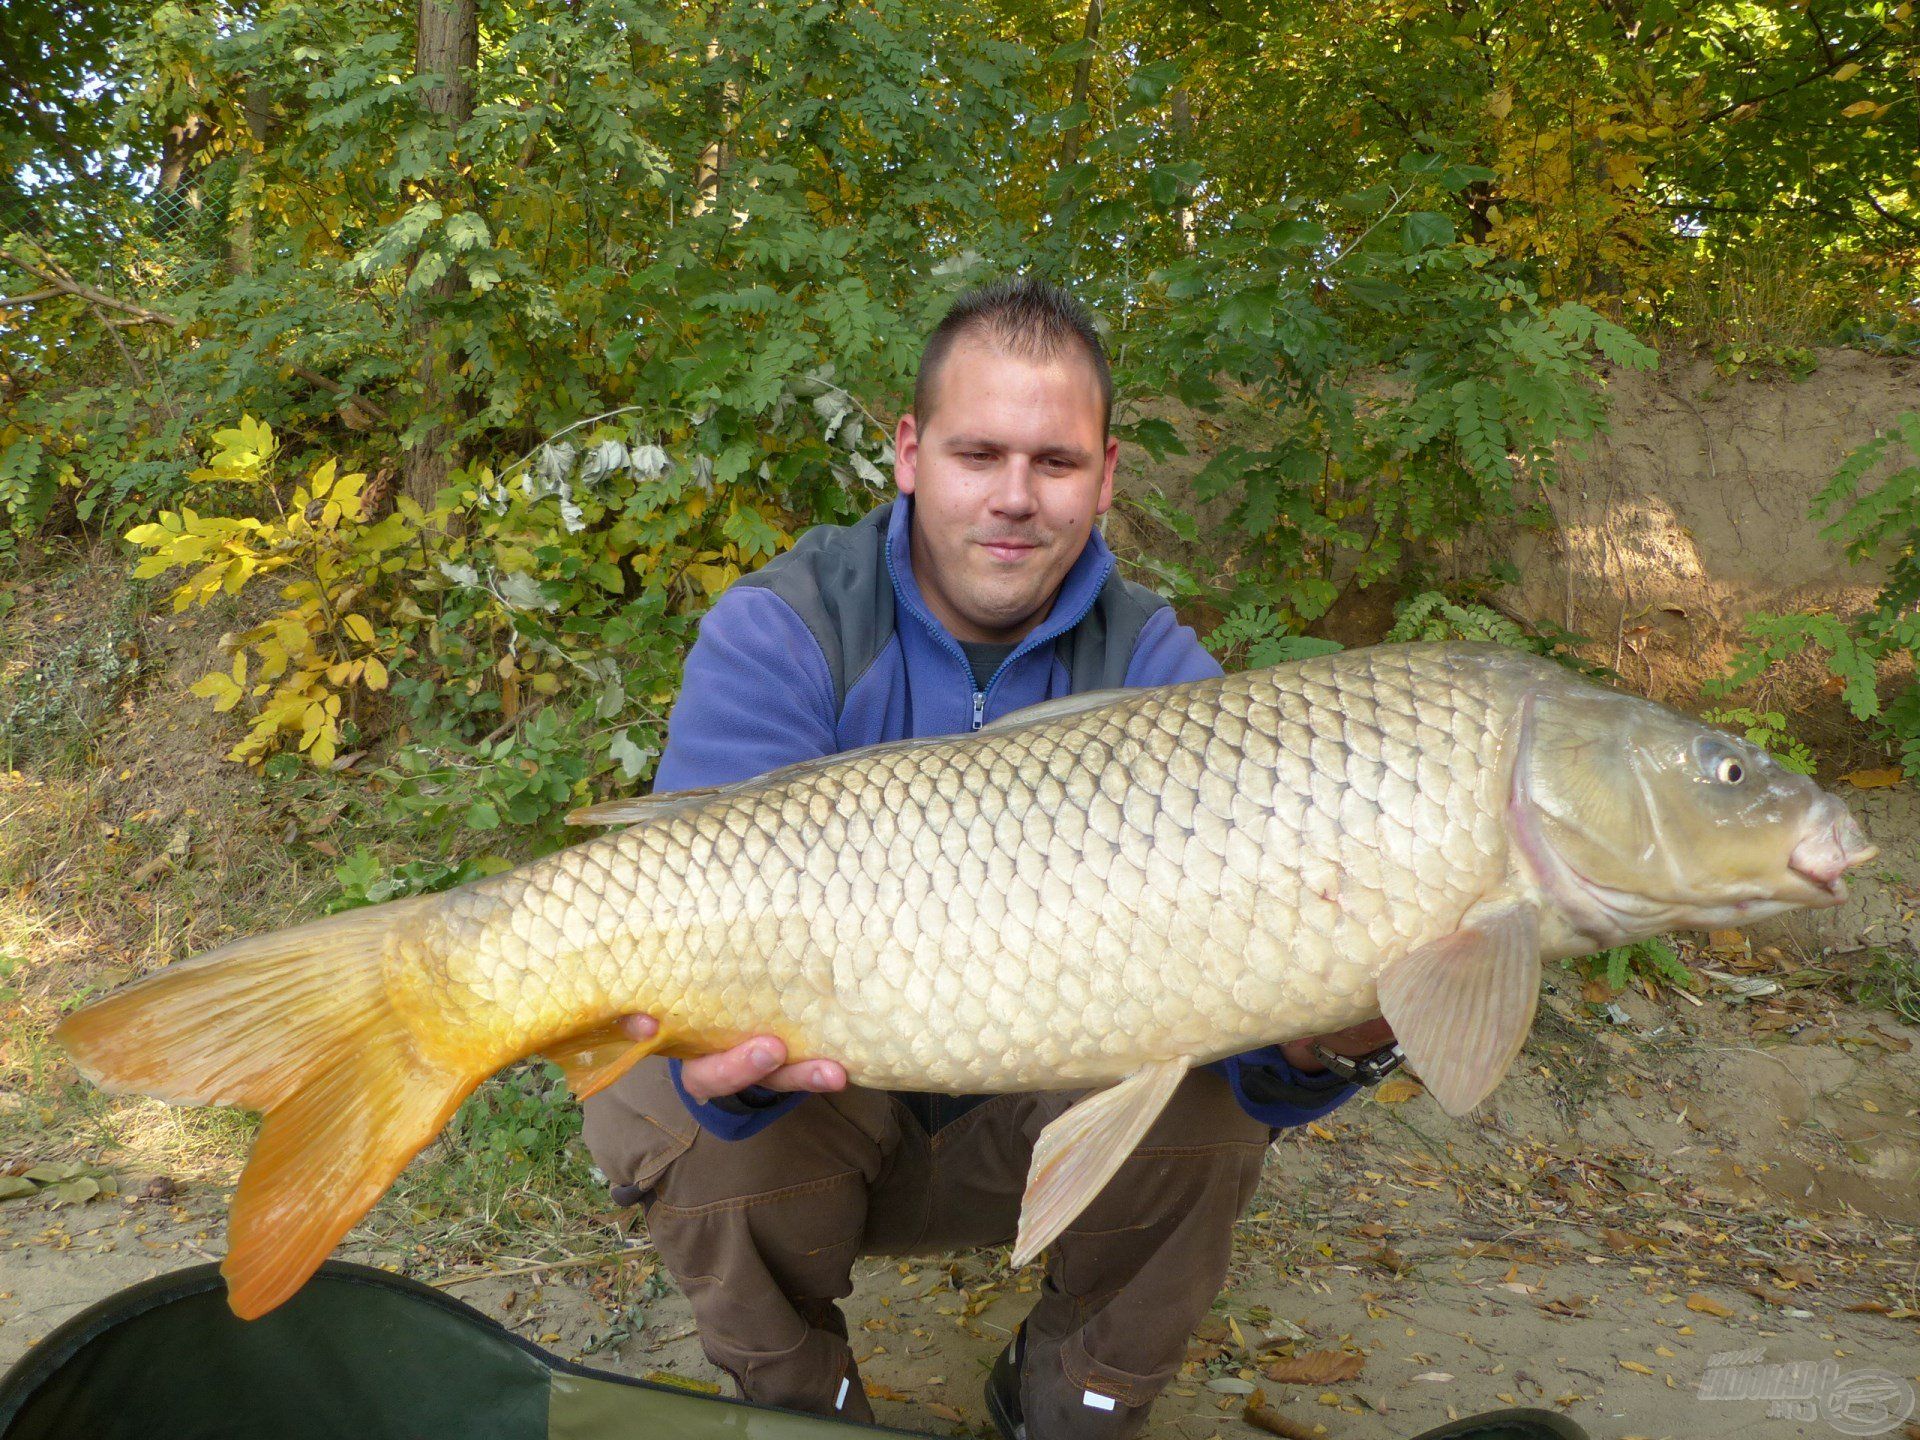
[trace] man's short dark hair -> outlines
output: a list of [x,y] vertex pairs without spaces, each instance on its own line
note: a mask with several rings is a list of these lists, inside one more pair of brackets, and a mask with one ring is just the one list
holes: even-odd
[[1103,439],[1107,433],[1111,415],[1113,386],[1107,356],[1090,312],[1061,288],[1036,279],[1023,277],[995,281],[968,291],[957,300],[930,337],[922,354],[915,385],[913,410],[917,425],[924,427],[929,420],[938,377],[954,344],[965,338],[978,338],[1009,354],[1030,361],[1046,361],[1077,347],[1093,368],[1101,398]]

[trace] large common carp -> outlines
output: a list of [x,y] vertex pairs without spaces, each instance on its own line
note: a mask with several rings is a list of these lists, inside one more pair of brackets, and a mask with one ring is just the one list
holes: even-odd
[[[1029,1178],[1015,1258],[1037,1254],[1105,1184],[1192,1065],[1385,1014],[1426,1086],[1450,1113],[1471,1107],[1499,1083],[1534,1016],[1542,963],[1677,927],[1728,926],[1844,898],[1843,872],[1874,855],[1840,801],[1746,743],[1663,706],[1591,684],[1555,663],[1491,644],[1381,645],[1215,680],[1051,701],[964,736],[896,742],[813,761],[730,787],[601,805],[576,817],[630,827],[440,895],[404,899],[233,943],[129,986],[67,1018],[56,1035],[97,1083],[180,1102],[241,1104],[266,1113],[232,1208],[227,1273],[233,1310],[253,1317],[289,1296],[487,1074],[536,1051],[561,1063],[576,1094],[593,1093],[650,1050],[689,1057],[773,1032],[795,1057],[836,1057],[862,1086],[950,1091],[1101,1087],[1042,1133]],[[636,1046],[615,1023],[631,1011],[659,1017],[660,1036]]]

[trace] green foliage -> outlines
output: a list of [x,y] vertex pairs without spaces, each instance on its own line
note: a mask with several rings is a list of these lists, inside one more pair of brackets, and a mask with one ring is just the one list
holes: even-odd
[[1711,708],[1700,716],[1707,723],[1732,729],[1771,754],[1785,768],[1799,774],[1812,775],[1816,769],[1810,748],[1788,729],[1785,715],[1775,711],[1756,712],[1747,706]]
[[435,859],[408,861],[388,870],[368,847],[362,844],[332,872],[341,888],[340,895],[323,907],[322,913],[330,914],[414,895],[438,893],[508,869],[512,863],[497,855],[485,855],[457,862]]
[[1339,651],[1342,647],[1338,642],[1288,633],[1284,620],[1269,607],[1242,603],[1204,638],[1203,642],[1228,668],[1243,669],[1261,668]]
[[1477,600],[1452,598],[1440,591],[1421,591],[1395,604],[1395,623],[1383,638],[1390,642],[1458,640],[1490,641],[1553,659],[1593,679],[1613,679],[1607,668],[1582,659],[1574,648],[1586,640],[1550,622],[1539,622],[1531,628]]
[[1869,952],[1865,966],[1854,982],[1853,995],[1856,1002],[1885,1009],[1909,1024],[1920,1025],[1920,957],[1910,950],[1901,951],[1874,949]]
[[1604,978],[1609,988],[1616,991],[1623,989],[1633,978],[1644,978],[1653,982],[1664,982],[1686,990],[1694,988],[1691,973],[1670,943],[1661,937],[1649,937],[1584,957],[1581,962],[1591,976]]
[[1898,753],[1908,777],[1920,780],[1920,685],[1913,679],[1915,661],[1920,661],[1920,410],[1902,414],[1887,431],[1853,450],[1812,504],[1812,518],[1828,521],[1821,535],[1841,545],[1850,561],[1884,558],[1888,576],[1868,611],[1848,618],[1825,612],[1750,617],[1747,643],[1724,676],[1709,686],[1710,693],[1729,694],[1806,650],[1817,651],[1841,686],[1841,697],[1857,719],[1873,722],[1880,737]]
[[568,1097],[559,1067],[551,1062],[532,1062],[512,1067],[484,1085],[460,1107],[445,1133],[446,1160],[456,1182],[451,1188],[474,1203],[476,1190],[497,1194],[515,1185],[550,1187],[558,1180],[584,1181],[587,1164],[579,1139],[581,1128],[580,1108]]

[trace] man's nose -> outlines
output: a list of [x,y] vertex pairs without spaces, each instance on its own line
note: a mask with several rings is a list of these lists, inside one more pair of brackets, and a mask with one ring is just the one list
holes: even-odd
[[995,513],[1018,517],[1030,516],[1037,508],[1037,498],[1034,488],[1034,478],[1030,460],[1025,455],[1013,454],[1008,456],[995,480],[990,496],[990,504]]

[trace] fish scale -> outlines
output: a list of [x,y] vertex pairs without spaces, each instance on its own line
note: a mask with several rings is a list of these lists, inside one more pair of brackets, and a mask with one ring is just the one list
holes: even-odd
[[1469,646],[1382,647],[1160,691],[1132,692],[1067,718],[853,753],[699,799],[662,799],[662,815],[447,896],[448,948],[461,952],[425,1026],[463,1045],[478,1031],[545,1040],[579,1028],[581,1014],[644,1010],[710,1045],[776,1032],[794,1054],[839,1058],[855,1082],[892,1088],[986,1091],[1111,1080],[1131,1070],[1142,1053],[1223,1055],[1283,1036],[1337,1028],[1377,1013],[1373,981],[1387,954],[1445,933],[1506,871],[1502,799],[1489,779],[1530,660]]

